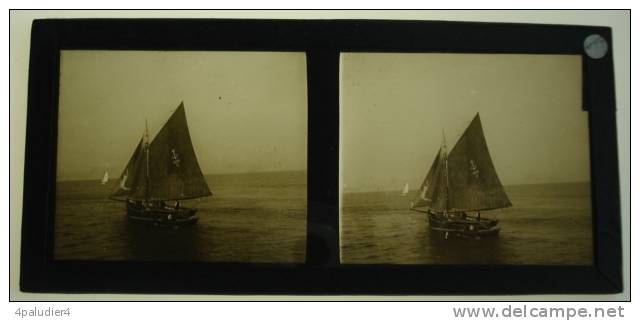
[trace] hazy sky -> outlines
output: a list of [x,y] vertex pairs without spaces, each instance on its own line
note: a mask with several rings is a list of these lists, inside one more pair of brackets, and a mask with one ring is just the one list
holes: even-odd
[[497,172],[503,184],[517,184],[589,181],[590,177],[587,112],[582,111],[581,57],[565,55],[448,54],[414,54],[348,53],[341,56],[341,157],[342,185],[345,192],[373,190],[400,190],[406,181],[414,190],[424,178],[441,144],[443,128],[450,150],[477,112],[479,112],[488,146]]
[[307,116],[306,60],[304,53],[242,52],[91,51],[65,50],[61,55],[58,167],[58,179],[99,179],[105,170],[109,170],[112,177],[119,175],[132,153],[144,131],[146,117],[152,137],[183,100],[192,140],[203,174],[265,171],[306,170]]

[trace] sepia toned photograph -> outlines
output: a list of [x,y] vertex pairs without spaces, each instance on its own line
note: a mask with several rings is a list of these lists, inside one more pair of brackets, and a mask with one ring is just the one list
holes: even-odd
[[340,232],[341,262],[359,264],[488,264],[521,265],[593,265],[593,251],[588,114],[582,107],[582,59],[578,55],[404,53],[343,53],[341,57],[340,112]]
[[307,90],[305,53],[271,52],[108,51],[64,50],[60,56],[60,78],[54,256],[60,260],[202,261],[225,262],[300,263],[305,261],[307,196]]

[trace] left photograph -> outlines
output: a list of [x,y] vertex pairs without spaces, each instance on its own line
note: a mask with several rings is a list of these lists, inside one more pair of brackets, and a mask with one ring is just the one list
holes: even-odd
[[262,263],[303,263],[305,259],[307,198],[307,97],[306,58],[303,52],[158,51],[62,50],[60,56],[60,72],[54,257],[59,260],[196,261]]

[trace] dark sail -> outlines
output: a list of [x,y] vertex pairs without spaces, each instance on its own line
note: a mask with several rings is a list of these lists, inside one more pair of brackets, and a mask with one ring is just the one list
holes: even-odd
[[135,194],[139,194],[146,188],[145,181],[144,143],[144,137],[139,142],[134,152],[116,183],[110,198],[118,200],[124,200]]
[[447,212],[476,211],[503,208],[512,206],[496,173],[488,149],[478,113],[472,121],[454,147],[448,155],[445,148],[441,148],[420,188],[418,196],[412,205],[413,209],[424,208],[437,212]]
[[493,165],[485,139],[479,115],[477,114],[449,154],[447,159],[448,173],[448,211],[471,211],[495,209],[508,207],[512,205],[506,194]]
[[446,167],[445,160],[446,156],[443,150],[440,149],[433,162],[427,175],[421,185],[416,198],[412,206],[414,208],[425,208],[442,211],[446,208],[447,201],[446,180]]
[[210,196],[211,194],[200,169],[192,144],[189,132],[183,103],[182,102],[148,147],[148,191],[139,190],[147,195],[136,193],[135,197],[145,197],[149,200],[179,200]]

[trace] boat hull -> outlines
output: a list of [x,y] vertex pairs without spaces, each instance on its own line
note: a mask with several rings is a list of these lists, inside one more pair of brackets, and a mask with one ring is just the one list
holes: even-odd
[[197,210],[190,208],[176,208],[166,207],[158,208],[130,205],[127,206],[127,217],[133,221],[149,223],[155,225],[171,226],[192,225],[197,223],[198,219],[196,215]]
[[446,239],[451,237],[472,238],[490,238],[498,236],[500,229],[498,225],[498,220],[483,218],[475,218],[463,217],[455,214],[429,213],[428,218],[430,229],[438,235]]

